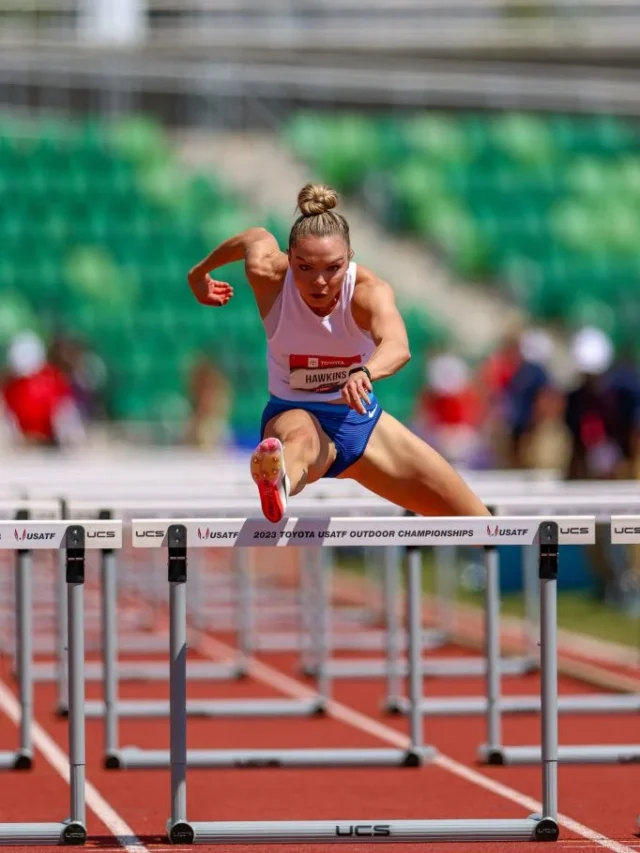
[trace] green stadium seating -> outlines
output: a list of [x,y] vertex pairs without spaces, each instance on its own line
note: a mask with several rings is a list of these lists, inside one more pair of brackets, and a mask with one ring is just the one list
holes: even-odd
[[[336,188],[363,200],[382,223],[393,230],[411,235],[441,253],[456,273],[469,279],[488,282],[539,319],[576,325],[586,317],[606,328],[618,339],[630,337],[628,317],[640,315],[640,265],[637,238],[640,228],[640,134],[636,122],[609,115],[522,114],[515,112],[422,112],[410,116],[351,114],[298,113],[284,129],[284,139],[298,158],[313,167],[319,179],[335,182]],[[363,140],[355,167],[353,136],[355,127]]]

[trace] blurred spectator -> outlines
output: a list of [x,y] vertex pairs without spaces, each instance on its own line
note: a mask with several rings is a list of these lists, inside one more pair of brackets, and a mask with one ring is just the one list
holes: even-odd
[[584,328],[575,335],[572,344],[572,355],[575,367],[579,375],[578,383],[567,395],[566,422],[571,434],[572,445],[567,474],[570,479],[608,479],[616,476],[624,457],[622,443],[624,427],[621,421],[622,414],[617,392],[609,380],[614,357],[613,345],[605,333],[595,328]]
[[565,400],[562,391],[548,384],[540,389],[535,401],[531,429],[524,433],[520,441],[519,460],[524,469],[540,469],[560,471],[564,470],[571,452],[571,435],[565,423]]
[[4,379],[2,392],[6,412],[16,432],[26,444],[53,447],[75,446],[84,439],[84,430],[78,409],[74,401],[71,386],[62,372],[55,366],[47,361],[45,345],[39,337],[31,332],[22,332],[11,341],[7,355],[7,371]]
[[498,403],[503,399],[506,389],[516,370],[520,361],[520,341],[521,329],[518,327],[508,332],[499,346],[491,353],[480,367],[479,376],[483,391],[490,404]]
[[189,378],[188,386],[189,398],[192,412],[187,425],[186,442],[193,447],[204,450],[211,450],[219,446],[226,439],[231,403],[230,384],[212,361],[205,356],[200,356],[193,366]]
[[487,429],[496,457],[497,464],[515,468],[526,467],[522,449],[534,425],[534,420],[539,394],[551,384],[545,365],[552,356],[552,343],[549,337],[543,330],[531,329],[524,331],[518,329],[510,332],[501,345],[480,367],[479,378],[486,396],[489,418]]
[[70,385],[73,398],[85,423],[106,420],[106,406],[105,391],[107,376],[107,369],[102,359],[81,340],[72,336],[62,334],[54,338],[49,350],[49,357],[51,364],[58,368],[66,377]]
[[473,385],[470,369],[461,358],[451,353],[444,352],[429,359],[426,366],[425,385],[420,394],[414,420],[414,430],[452,463],[475,467],[481,463],[481,436],[480,431],[483,415],[483,407],[481,397]]
[[618,408],[617,429],[616,437],[622,453],[622,461],[617,473],[623,479],[635,479],[640,477],[640,375],[632,353],[624,351],[614,362],[606,378]]
[[[579,331],[572,341],[572,354],[579,377],[577,386],[568,393],[566,419],[570,431],[572,447],[567,472],[569,479],[612,479],[632,476],[637,467],[638,430],[640,424],[640,379],[636,368],[626,360],[614,361],[614,347],[607,335],[599,329],[587,327]],[[633,565],[616,558],[616,552],[600,539],[591,550],[591,562],[595,577],[595,594],[596,598],[623,605],[629,597],[629,582],[637,574]],[[638,559],[637,549],[630,549],[632,563]]]

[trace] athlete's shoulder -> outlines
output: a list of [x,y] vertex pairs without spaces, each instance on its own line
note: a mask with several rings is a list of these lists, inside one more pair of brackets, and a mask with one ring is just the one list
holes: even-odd
[[393,299],[393,291],[390,284],[369,269],[360,265],[357,265],[353,299],[355,303],[364,306],[369,307],[380,300]]
[[255,238],[247,248],[245,256],[245,271],[251,286],[281,286],[287,271],[289,263],[287,254],[281,250],[275,236],[265,228],[255,229]]
[[384,315],[397,314],[394,292],[389,283],[368,269],[358,266],[355,285],[351,302],[351,311],[353,318],[358,326],[365,331],[370,332],[375,323],[375,318]]

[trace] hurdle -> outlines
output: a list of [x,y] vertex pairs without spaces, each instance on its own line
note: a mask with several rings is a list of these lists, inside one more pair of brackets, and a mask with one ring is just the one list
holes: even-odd
[[[640,763],[640,742],[633,744],[619,744],[561,745],[558,750],[558,762],[568,764],[619,764]],[[539,746],[506,746],[501,744],[500,710],[494,712],[488,720],[489,742],[479,748],[479,757],[484,763],[498,765],[528,765],[540,763],[541,758],[541,750]],[[640,544],[640,515],[632,516],[607,516],[605,508],[600,509],[601,518],[607,518],[610,531],[610,540],[612,544]],[[632,695],[627,697],[630,701],[628,711],[640,711],[640,696]],[[584,711],[584,705],[575,702],[577,711]],[[604,701],[602,710],[607,711],[611,710]],[[583,698],[578,696],[573,698],[577,700]],[[612,698],[604,695],[603,699]],[[616,705],[613,710],[619,710]]]
[[[546,517],[552,515],[558,518],[563,530],[578,529],[581,514],[594,518],[594,524],[609,524],[612,511],[640,511],[640,487],[635,483],[635,489],[622,490],[617,496],[591,489],[588,495],[558,492],[546,495],[502,497],[500,504],[495,496],[493,507],[497,515]],[[469,716],[484,715],[487,719],[487,731],[497,732],[500,728],[499,722],[488,717],[502,715],[540,712],[540,697],[532,694],[498,696],[496,703],[490,703],[486,695],[437,698],[424,697],[421,703],[421,711],[426,716]],[[558,701],[558,713],[623,713],[640,711],[640,694],[600,694],[561,696]],[[486,680],[496,679],[498,684],[503,670],[498,646],[495,653],[485,652]],[[496,577],[487,580],[485,592],[485,614],[489,612],[488,594],[491,589],[495,600],[491,606],[497,620],[499,609],[499,575],[496,567]],[[487,763],[500,763],[500,743],[490,740],[479,748],[480,760]],[[399,697],[393,711],[404,714],[409,713],[410,703],[407,697]],[[589,544],[596,539],[581,541],[579,534],[573,544]],[[525,549],[525,560],[531,560],[532,554]],[[587,535],[591,537],[594,533],[590,529]]]
[[[277,525],[255,519],[207,520],[208,543],[237,547],[327,547],[339,541],[342,547],[367,545],[409,547],[407,595],[410,649],[409,691],[417,706],[422,693],[422,677],[419,669],[421,614],[421,554],[417,547],[445,540],[452,545],[469,544],[485,546],[486,559],[495,562],[497,544],[538,544],[541,603],[541,666],[543,674],[542,716],[542,814],[519,819],[400,820],[370,819],[319,821],[295,821],[189,822],[187,815],[186,769],[198,765],[198,750],[187,751],[186,680],[186,590],[189,548],[203,546],[197,530],[204,520],[164,521],[164,536],[153,539],[142,537],[137,544],[143,547],[166,547],[170,602],[171,721],[170,726],[171,814],[167,829],[171,844],[328,842],[379,841],[430,841],[555,840],[558,836],[557,775],[557,650],[555,624],[559,544],[575,539],[572,533],[562,533],[557,520],[498,518],[497,529],[484,518],[423,519],[417,518],[289,518]],[[263,750],[236,752],[227,766],[282,766],[282,754]],[[133,532],[159,529],[157,519],[133,521]],[[411,721],[411,741],[421,743],[421,718],[416,714]],[[593,519],[581,519],[584,526],[593,527]],[[321,766],[335,766],[326,756]]]
[[[498,515],[521,514],[522,508],[512,511],[512,501],[529,500],[527,506],[530,513],[544,506],[544,514],[556,514],[555,498],[560,498],[566,508],[584,491],[593,494],[584,511],[595,515],[595,505],[599,495],[619,496],[620,506],[628,504],[630,500],[640,503],[640,484],[635,481],[615,481],[604,483],[559,481],[546,475],[539,479],[508,476],[511,472],[482,476],[483,472],[468,472],[481,498],[489,506],[495,507]],[[386,697],[383,707],[390,713],[408,713],[409,702],[400,693],[400,678],[407,673],[407,662],[401,659],[400,650],[392,640],[393,633],[390,629],[386,661],[361,661],[357,667],[346,661],[330,661],[329,672],[332,678],[353,678],[386,675]],[[524,548],[523,564],[526,646],[525,654],[505,656],[498,663],[501,675],[525,675],[538,670],[537,637],[534,630],[538,622],[536,590],[537,586],[536,573],[537,556],[535,547]],[[437,624],[446,637],[451,635],[451,614],[450,603],[454,596],[452,580],[455,576],[455,548],[445,547],[435,549]],[[488,664],[484,658],[464,658],[426,659],[423,665],[423,674],[439,677],[486,675]],[[486,713],[486,701],[481,697],[462,697],[446,699],[429,698],[422,704],[425,715],[474,715]],[[385,577],[388,625],[397,618],[391,602],[394,595],[395,582],[392,578],[398,571],[397,558],[392,549],[388,549]],[[540,708],[537,696],[519,702],[508,697],[502,700],[504,713],[524,713]],[[627,700],[615,698],[611,704],[624,712]],[[571,700],[562,698],[561,704],[569,703],[567,710],[571,710]],[[485,595],[485,623],[488,618],[487,600]],[[499,601],[489,612],[499,612]],[[499,584],[493,587],[499,596]],[[582,512],[578,506],[571,511]],[[510,503],[503,504],[508,496]]]
[[[104,672],[104,700],[85,703],[87,717],[103,717],[105,729],[105,768],[113,770],[144,766],[169,766],[168,751],[156,757],[134,746],[121,747],[119,743],[118,718],[170,716],[170,702],[159,700],[117,700],[117,689],[115,645],[115,600],[113,578],[106,600],[114,602],[108,609],[108,615],[105,619],[108,634],[112,639],[105,643]],[[324,713],[329,696],[330,682],[327,673],[327,661],[329,649],[327,625],[328,619],[327,607],[320,606],[315,615],[319,661],[316,696],[300,699],[287,698],[228,700],[198,700],[187,702],[187,715],[203,717],[299,717],[316,716]],[[312,553],[307,550],[303,556],[309,569],[319,583],[316,593],[318,603],[329,602],[325,586],[327,575],[318,563],[322,552]],[[164,531],[165,523],[161,518],[156,523],[141,531],[132,522],[132,539],[135,547],[152,547],[158,540],[158,531]],[[158,511],[158,507],[176,509],[180,512],[211,509],[211,502],[204,505],[193,501],[187,504],[151,502],[127,503],[126,512],[131,512],[132,507]],[[208,539],[206,518],[197,530],[198,541],[202,547],[210,547],[213,543]],[[303,513],[318,513],[318,502],[300,501],[298,508]],[[246,510],[246,502],[228,502],[220,514],[237,512],[238,506]],[[354,503],[337,503],[333,506],[339,511],[353,512]],[[248,654],[251,650],[251,643],[241,636],[240,640]],[[235,552],[241,563],[247,552],[243,548]],[[361,510],[376,511],[374,506],[359,504]],[[208,756],[198,759],[202,761],[218,761],[217,755],[212,759]],[[245,612],[240,622],[248,621]],[[165,673],[169,677],[169,669],[164,665]],[[202,766],[218,766],[208,763]],[[249,508],[256,511],[253,503]],[[84,510],[91,508],[82,504]]]
[[[117,680],[123,678],[141,680],[157,680],[169,677],[166,664],[125,662],[117,662],[115,595],[115,553],[103,549],[101,572],[103,614],[102,619],[104,643],[102,667],[87,665],[87,677],[102,677],[104,696],[117,697]],[[117,514],[126,524],[134,512],[141,512],[148,516],[170,511],[186,516],[216,511],[223,515],[242,515],[257,510],[256,502],[230,499],[219,509],[212,501],[199,500],[164,502],[156,500],[98,501],[72,500],[67,503],[67,511],[74,516],[91,517],[95,515],[106,518]],[[330,672],[328,662],[323,663],[323,670],[314,672],[319,684],[319,694],[316,700],[240,700],[232,701],[214,700],[189,703],[189,713],[199,716],[239,715],[246,716],[307,716],[321,713],[328,697]],[[246,582],[247,568],[244,564],[245,551],[236,552],[241,594],[238,618],[240,658],[232,664],[215,664],[203,662],[190,662],[188,670],[189,679],[202,680],[234,680],[245,674],[247,656],[255,647],[263,651],[265,646],[247,635],[252,619],[247,611],[251,604]],[[93,700],[86,703],[86,718],[111,717],[105,722],[108,731],[117,732],[117,717],[161,717],[169,715],[169,702],[160,700],[114,700],[110,702]],[[338,501],[331,504],[337,513],[389,513],[387,502],[373,500],[369,501]],[[312,597],[313,614],[312,623],[321,624],[323,617],[321,610],[329,605],[317,591]],[[304,514],[318,514],[318,501],[302,500],[297,503],[297,512]],[[424,638],[431,648],[439,644],[439,632],[427,632]],[[117,741],[110,736],[107,740],[107,756],[118,751]],[[335,648],[345,648],[339,640],[332,643]],[[53,667],[49,667],[49,676],[54,677]],[[111,509],[103,509],[107,502]]]
[[[104,700],[87,701],[85,708],[87,718],[105,718],[105,766],[111,769],[118,769],[118,718],[165,717],[169,715],[169,701],[139,699],[121,700],[117,698],[117,681],[124,664],[117,662],[116,589],[115,551],[103,549],[101,572],[103,592],[103,659],[102,670]],[[201,717],[238,716],[263,717],[301,717],[322,714],[328,698],[329,684],[323,664],[318,674],[318,695],[309,699],[296,699],[194,700],[188,704],[188,714]],[[99,509],[99,505],[93,502],[71,500],[67,506],[72,514],[85,516],[97,513],[102,517],[117,513],[127,525],[132,512],[141,511],[154,515],[171,509],[179,515],[212,510],[213,501],[163,502],[157,500],[112,502],[109,510]],[[242,676],[246,669],[246,660],[252,645],[250,638],[243,634],[239,638],[241,653],[237,662],[231,664],[189,663],[188,676],[200,680],[231,680]],[[166,664],[135,664],[127,671],[154,679],[169,677]],[[246,501],[228,500],[219,511],[222,515],[237,515],[239,510],[256,511],[255,501],[250,505]],[[251,620],[246,611],[250,601],[248,595],[242,598],[243,609],[237,624],[240,629],[249,625]],[[317,502],[301,501],[298,509],[304,513],[317,512]],[[353,512],[353,502],[336,503],[337,511]],[[375,505],[361,505],[361,510],[375,512]],[[245,552],[235,552],[241,565]],[[240,575],[246,575],[246,566],[239,565]],[[320,594],[317,601],[321,602],[325,599]],[[155,531],[148,531],[146,535],[153,535]]]
[[[34,521],[21,519],[13,522],[0,521],[0,538],[3,550],[24,551],[27,543],[30,550],[64,550],[69,620],[68,626],[69,716],[68,728],[69,743],[70,817],[60,821],[42,822],[0,823],[0,845],[81,845],[86,842],[85,767],[84,664],[84,604],[85,550],[99,548],[106,539],[114,549],[122,546],[122,534],[120,522],[97,523],[89,521]],[[30,666],[29,648],[20,651],[21,665]],[[29,575],[30,561],[23,561],[18,565]],[[23,593],[29,603],[30,585],[28,581],[24,586]]]

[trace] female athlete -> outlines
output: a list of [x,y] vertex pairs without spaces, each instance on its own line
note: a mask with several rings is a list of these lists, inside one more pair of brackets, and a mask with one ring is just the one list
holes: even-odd
[[373,383],[397,373],[410,359],[408,338],[390,286],[369,270],[353,263],[348,224],[343,216],[333,211],[338,195],[328,186],[308,184],[298,194],[300,215],[291,229],[287,253],[281,251],[275,238],[263,228],[252,228],[225,241],[188,273],[188,281],[198,303],[221,308],[234,295],[231,285],[211,278],[209,272],[229,263],[242,260],[267,335],[269,399],[262,416],[261,441],[251,457],[251,474],[258,487],[263,513],[274,524],[286,514],[288,496],[299,494],[306,485],[324,477],[351,478],[383,498],[419,515],[468,516],[490,515],[487,509],[462,479],[440,455],[381,408],[373,392]]

